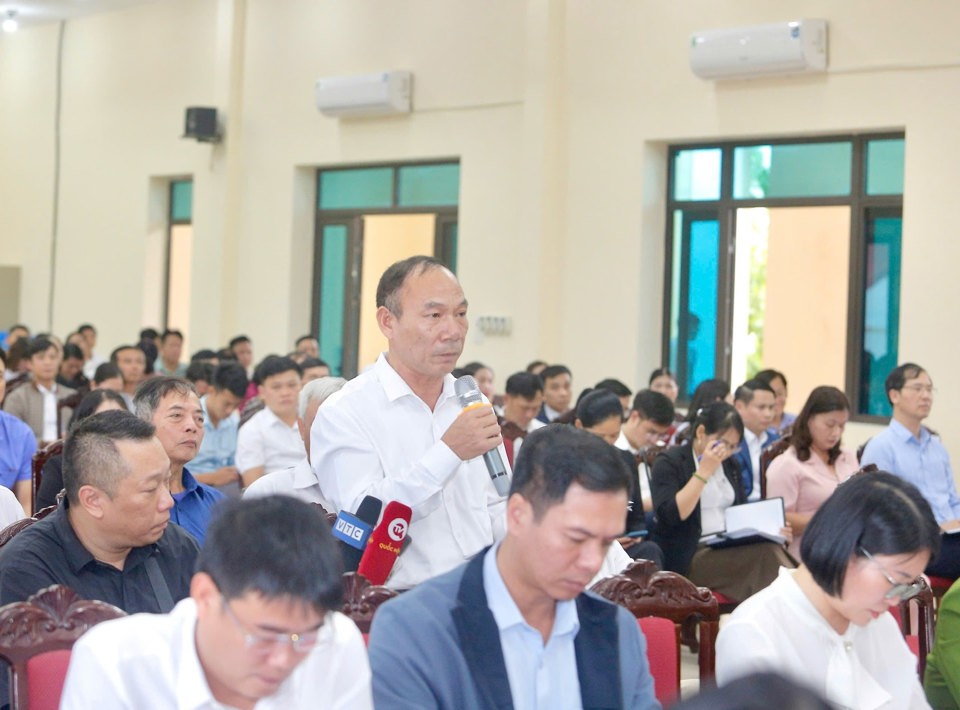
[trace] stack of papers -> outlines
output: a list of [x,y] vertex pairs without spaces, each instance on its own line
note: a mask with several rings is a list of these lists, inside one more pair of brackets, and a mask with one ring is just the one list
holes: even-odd
[[728,507],[725,511],[725,530],[701,536],[700,542],[715,548],[731,547],[769,541],[783,544],[787,541],[780,533],[785,524],[783,498],[777,497]]

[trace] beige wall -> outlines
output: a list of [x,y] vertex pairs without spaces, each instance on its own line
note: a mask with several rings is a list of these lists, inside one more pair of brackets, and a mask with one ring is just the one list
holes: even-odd
[[[680,141],[902,129],[907,137],[900,357],[919,360],[933,372],[942,401],[931,422],[944,433],[958,429],[945,404],[960,394],[960,373],[953,370],[935,305],[957,302],[958,240],[939,237],[949,223],[960,144],[955,130],[959,61],[952,31],[960,17],[960,5],[929,0],[905,4],[889,0],[719,3],[703,0],[680,3],[561,0],[411,0],[389,3],[374,0],[168,0],[65,24],[61,133],[62,145],[53,320],[48,322],[53,186],[57,25],[0,37],[0,264],[22,267],[21,319],[63,333],[85,319],[101,326],[101,351],[132,338],[154,306],[149,274],[163,230],[163,185],[171,176],[194,176],[194,241],[191,324],[194,345],[219,345],[241,329],[253,337],[257,354],[286,350],[309,327],[315,167],[450,156],[461,159],[460,273],[473,313],[512,316],[513,335],[470,340],[465,356],[493,364],[499,381],[534,357],[565,361],[575,372],[575,389],[614,374],[636,387],[659,362],[664,258],[665,145]],[[688,35],[696,29],[789,19],[802,15],[829,20],[831,72],[823,76],[716,83],[694,78],[687,66]],[[414,114],[395,118],[341,121],[320,116],[312,104],[316,77],[407,68],[415,74]],[[181,139],[183,111],[189,105],[215,105],[225,113],[227,140],[216,148]],[[947,442],[960,455],[960,439]]]

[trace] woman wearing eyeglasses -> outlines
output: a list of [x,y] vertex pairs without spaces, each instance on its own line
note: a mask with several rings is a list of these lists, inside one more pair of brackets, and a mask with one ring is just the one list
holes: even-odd
[[720,685],[757,671],[774,671],[812,688],[838,708],[898,710],[929,707],[916,673],[916,661],[888,609],[920,591],[915,581],[940,545],[940,529],[927,502],[914,486],[886,472],[854,476],[842,485],[815,513],[804,534],[800,552],[805,563],[795,570],[782,570],[774,583],[738,607],[717,639],[717,680]]

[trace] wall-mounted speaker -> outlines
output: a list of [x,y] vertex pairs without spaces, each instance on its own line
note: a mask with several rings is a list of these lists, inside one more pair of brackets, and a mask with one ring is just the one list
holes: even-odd
[[187,107],[185,114],[185,127],[184,138],[192,138],[201,142],[219,142],[220,138],[217,122],[217,109],[205,107]]

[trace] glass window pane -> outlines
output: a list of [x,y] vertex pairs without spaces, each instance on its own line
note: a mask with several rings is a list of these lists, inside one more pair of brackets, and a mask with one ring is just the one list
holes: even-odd
[[393,206],[393,169],[388,167],[380,168],[365,168],[338,170],[326,170],[320,172],[319,196],[319,209],[344,209],[381,208]]
[[674,277],[672,282],[669,354],[668,360],[677,377],[683,399],[688,399],[700,381],[714,377],[715,368],[719,254],[719,222],[715,215],[692,214],[679,210],[674,213],[674,262],[672,266]]
[[684,150],[676,152],[674,160],[674,173],[673,200],[719,200],[720,194],[722,152],[720,148]]
[[171,221],[178,222],[192,222],[192,180],[184,180],[171,182],[171,200],[170,211]]
[[868,211],[866,222],[866,240],[867,244],[862,347],[861,351],[860,392],[858,407],[860,413],[889,417],[892,412],[884,390],[884,381],[887,375],[898,363],[900,273],[902,216],[891,210]]
[[332,375],[341,375],[343,360],[344,312],[345,308],[344,297],[348,240],[348,233],[346,225],[325,225],[322,231],[322,247],[319,320],[318,328],[320,351],[320,357],[330,365]]
[[460,165],[456,163],[449,164],[405,166],[398,169],[398,201],[400,206],[456,206],[458,202]]
[[780,198],[801,197],[848,196],[851,190],[852,143],[845,142],[748,146],[734,148],[734,179],[733,194],[735,199]]
[[867,145],[866,158],[866,194],[871,195],[898,195],[903,193],[904,158],[904,139],[897,139],[869,141]]

